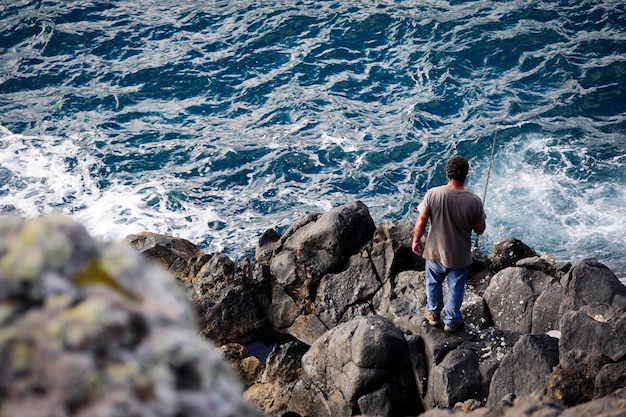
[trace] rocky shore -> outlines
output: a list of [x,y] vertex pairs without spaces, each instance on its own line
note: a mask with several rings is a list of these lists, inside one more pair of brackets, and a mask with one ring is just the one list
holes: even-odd
[[281,416],[324,417],[357,416],[626,416],[626,289],[609,269],[591,258],[565,264],[542,256],[517,239],[500,242],[488,256],[475,253],[463,309],[467,325],[454,334],[428,325],[421,315],[425,304],[423,260],[411,253],[412,222],[392,221],[376,225],[364,204],[356,201],[323,213],[304,215],[282,234],[270,229],[258,241],[255,257],[235,262],[223,254],[206,254],[186,240],[147,232],[128,236],[122,244],[105,244],[92,239],[81,226],[59,216],[28,221],[12,218],[0,220],[0,416]]

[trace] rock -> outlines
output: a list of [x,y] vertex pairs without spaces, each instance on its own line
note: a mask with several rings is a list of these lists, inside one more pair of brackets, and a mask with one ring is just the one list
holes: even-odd
[[467,287],[469,289],[481,297],[486,289],[493,274],[491,267],[491,262],[487,256],[476,247],[472,247],[472,255],[473,261],[468,272]]
[[[472,326],[479,330],[482,330],[492,326],[493,324],[491,317],[484,299],[477,294],[472,289],[466,288],[465,295],[461,308],[462,313],[464,316],[466,326]],[[446,289],[447,292],[447,285],[443,285]]]
[[276,381],[285,381],[290,382],[295,381],[301,376],[302,364],[302,357],[308,351],[309,347],[301,342],[293,341],[278,345],[274,348],[267,358],[265,371],[261,378],[261,382]]
[[193,303],[200,319],[201,333],[215,343],[221,345],[234,342],[245,343],[262,339],[272,330],[266,315],[271,303],[271,295],[269,266],[247,259],[236,265],[226,254],[219,253],[212,255],[204,254],[192,244],[184,239],[144,232],[139,234],[127,236],[124,240],[149,259],[174,274],[178,279],[187,284],[188,297]]
[[444,358],[439,364],[432,368],[429,378],[429,389],[432,394],[432,403],[433,407],[452,407],[458,402],[462,402],[468,399],[475,399],[479,402],[483,397],[482,388],[482,380],[479,368],[479,357],[475,352],[469,349],[458,348],[453,350],[448,354]]
[[564,294],[560,309],[560,316],[569,310],[576,310],[584,305],[597,304],[604,304],[610,306],[617,311],[626,311],[626,288],[619,280],[612,271],[602,264],[592,259],[584,259],[574,265],[572,269],[563,277],[562,283]]
[[531,257],[524,258],[516,262],[514,266],[540,271],[548,275],[553,276],[558,278],[562,276],[571,266],[570,264],[560,265],[558,264],[552,259],[544,257],[535,256]]
[[259,262],[263,264],[269,264],[274,251],[280,246],[280,239],[283,236],[274,229],[267,229],[263,234],[257,243],[255,250],[255,259]]
[[518,417],[526,417],[530,416],[539,417],[559,417],[564,409],[556,402],[548,398],[542,397],[523,397],[515,400],[509,403],[500,403],[494,406],[487,408],[483,407],[474,409],[468,413],[460,410],[446,410],[436,409],[430,410],[419,416],[422,417]]
[[426,304],[425,281],[425,273],[421,271],[408,270],[400,272],[395,276],[385,282],[382,287],[374,296],[372,303],[377,313],[393,321],[399,328],[403,328],[401,322],[404,318],[409,319],[413,316],[420,314]]
[[123,241],[148,258],[160,265],[174,275],[175,277],[184,281],[189,277],[193,277],[199,268],[210,259],[210,255],[206,255],[193,244],[187,240],[170,236],[147,232],[140,233],[126,236]]
[[[382,274],[387,277],[395,275],[401,271],[412,270],[424,270],[425,260],[412,252],[412,245],[414,224],[407,220],[399,221],[393,220],[381,224],[377,226],[372,239],[372,246],[375,247],[381,245],[390,245],[394,253],[392,260],[389,264],[389,268],[376,268],[380,271],[387,271]],[[378,253],[384,253],[384,250]],[[376,255],[371,258],[375,259]]]
[[362,316],[376,314],[371,302],[373,297],[379,291],[383,284],[372,263],[367,250],[363,248],[362,252],[351,257],[345,270],[336,274],[326,274],[320,281],[314,305],[319,319],[326,329],[331,329],[342,323],[349,321],[354,318]]
[[[201,294],[211,292],[219,292],[232,286],[234,281],[240,277],[234,277],[235,273],[235,263],[226,255],[222,253],[217,253],[206,263],[202,267],[192,279],[197,293]],[[241,284],[238,280],[236,283]]]
[[278,345],[274,348],[267,358],[265,368],[258,381],[244,392],[244,396],[252,402],[256,404],[267,413],[271,415],[279,414],[287,417],[289,410],[288,408],[291,401],[292,392],[302,373],[302,367],[301,365],[302,357],[308,349],[308,346],[300,342],[289,342],[284,344]]
[[271,271],[279,283],[286,285],[301,284],[303,295],[308,295],[309,285],[315,286],[321,277],[335,268],[342,265],[350,256],[358,251],[364,243],[371,239],[375,226],[367,208],[363,203],[357,201],[331,210],[321,215],[310,215],[293,225],[285,234],[281,240],[281,245],[274,253],[271,263]]
[[521,336],[510,353],[506,355],[492,377],[487,405],[494,405],[507,395],[518,397],[528,396],[535,391],[542,390],[545,385],[546,377],[559,362],[558,345],[558,340],[546,335],[536,334],[527,334]]
[[490,388],[493,376],[500,367],[504,359],[512,352],[513,348],[522,335],[518,333],[491,327],[480,332],[474,341],[476,347],[474,348],[479,355],[479,368],[481,376],[482,390],[483,396],[481,399],[481,404],[486,404],[490,393]]
[[499,404],[495,406],[487,408],[478,408],[473,410],[468,413],[464,411],[458,410],[438,409],[430,410],[420,415],[420,417],[526,417],[530,416],[543,417],[623,417],[626,412],[626,399],[611,397],[607,397],[582,404],[568,409],[564,409],[559,404],[548,398],[542,397],[526,397],[517,399],[509,404]]
[[254,299],[255,305],[250,307],[255,309],[258,307],[265,313],[265,317],[268,318],[271,310],[272,298],[271,277],[269,265],[264,264],[249,258],[246,258],[236,264],[236,276],[241,277],[243,285],[249,292]]
[[26,222],[12,218],[0,218],[0,351],[0,416],[105,416],[118,415],[200,416],[263,415],[242,397],[242,387],[212,344],[198,338],[193,311],[171,275],[124,245],[97,242],[79,225],[64,217],[52,216]]
[[607,356],[614,361],[623,360],[626,356],[626,311],[619,311],[605,304],[593,304],[583,306],[574,311],[567,311],[561,319],[560,326],[562,335],[560,339],[559,349],[562,356],[572,350],[582,350]]
[[496,327],[524,333],[542,333],[557,328],[559,307],[562,294],[560,283],[556,278],[548,275],[543,272],[525,268],[515,267],[509,267],[497,273],[492,279],[484,294],[484,298]]
[[327,274],[339,273],[348,259],[360,250],[363,245],[372,238],[375,228],[373,221],[366,206],[362,202],[356,201],[331,210],[323,214],[305,216],[289,228],[280,240],[281,244],[272,255],[270,263],[270,271],[273,277],[272,284],[272,301],[270,320],[276,330],[293,336],[306,343],[310,344],[328,329],[315,313],[314,302],[321,279]]
[[[626,359],[617,363],[610,363],[603,366],[597,374],[594,383],[594,389],[593,398],[596,399],[611,395],[622,396],[622,398],[626,398],[624,390],[626,387]],[[618,391],[622,390],[623,394]]]
[[204,265],[193,279],[195,292],[192,298],[197,310],[202,334],[218,345],[236,342],[244,344],[264,339],[266,334],[271,334],[271,327],[264,311],[244,283],[251,280],[247,278],[248,268],[237,268],[233,261],[224,254],[216,254]]
[[263,370],[263,366],[257,357],[251,356],[245,346],[235,343],[231,343],[220,347],[225,360],[225,361],[231,365],[241,380],[245,389],[255,383]]
[[564,410],[559,417],[588,417],[592,416],[597,417],[621,417],[626,416],[626,398],[605,397],[594,401],[589,402]]
[[[410,328],[411,336],[407,337],[410,346],[412,363],[415,371],[415,376],[424,407],[428,409],[444,406],[451,407],[457,402],[462,402],[468,399],[475,399],[484,405],[488,395],[491,378],[503,359],[519,338],[519,334],[494,328],[487,329],[479,332],[468,328],[453,334],[446,333],[440,328],[433,327],[420,320],[418,325]],[[459,398],[466,394],[467,398]]]
[[470,399],[463,402],[458,402],[454,407],[455,410],[460,410],[466,413],[467,413],[476,409],[480,407],[481,405],[480,401],[478,401],[474,399]]
[[594,398],[595,386],[595,382],[598,375],[605,365],[610,364],[611,360],[605,356],[598,354],[581,351],[568,351],[561,359],[558,365],[549,376],[546,383],[545,392],[547,396],[561,402],[564,406],[569,407],[589,401]]
[[27,222],[19,217],[0,217],[0,277],[2,284],[0,288],[0,298],[3,302],[0,324],[10,322],[13,318],[55,294],[65,294],[72,297],[77,296],[77,289],[65,276],[74,276],[82,272],[91,265],[90,260],[98,251],[97,245],[82,226],[56,216],[47,221],[43,219]]
[[378,415],[416,415],[421,409],[410,364],[407,344],[401,332],[388,320],[379,316],[369,316],[355,319],[334,328],[315,341],[308,352],[302,357],[303,377],[295,387],[289,409],[303,416],[325,416]]
[[496,273],[508,267],[512,267],[521,259],[538,256],[536,252],[531,248],[518,239],[507,239],[496,244],[493,249],[489,257],[491,268]]
[[586,259],[577,263],[562,279],[564,293],[560,307],[560,329],[562,333],[560,345],[560,351],[562,356],[570,350],[582,350],[606,355],[616,362],[626,356],[626,289],[612,272],[604,265],[592,259]]
[[[497,245],[489,258],[475,250],[463,306],[466,326],[454,335],[426,324],[422,315],[426,300],[424,285],[424,260],[411,252],[413,225],[410,221],[388,221],[375,227],[366,206],[356,201],[326,212],[302,216],[283,235],[269,228],[258,241],[255,259],[246,258],[236,264],[223,254],[205,255],[175,251],[165,259],[187,259],[189,275],[179,274],[201,318],[202,333],[221,343],[280,342],[272,351],[261,374],[254,374],[263,367],[256,358],[239,353],[235,362],[247,389],[244,396],[272,415],[311,417],[351,415],[415,415],[426,408],[447,407],[427,413],[453,415],[455,406],[474,416],[557,416],[563,412],[565,404],[541,395],[542,385],[561,353],[578,349],[602,352],[610,361],[595,373],[592,404],[603,395],[626,396],[623,378],[623,320],[625,295],[607,267],[588,259],[573,266],[539,256],[522,242],[512,238]],[[46,292],[75,291],[53,276],[47,279]],[[87,373],[90,365],[78,361],[67,375]],[[18,313],[19,305],[0,312],[0,320]],[[176,272],[180,262],[162,263]],[[559,334],[560,341],[543,334]]]
[[455,333],[451,333],[443,332],[441,328],[428,325],[422,318],[419,322],[419,327],[411,329],[411,332],[418,335],[423,339],[425,347],[425,354],[427,362],[431,368],[442,362],[446,355],[458,347],[466,340],[470,340],[472,335],[468,333],[467,328],[463,328]]

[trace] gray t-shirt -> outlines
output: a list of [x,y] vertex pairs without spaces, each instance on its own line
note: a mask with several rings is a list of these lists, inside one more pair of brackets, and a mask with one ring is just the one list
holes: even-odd
[[424,247],[423,258],[430,260],[440,262],[447,268],[460,269],[472,264],[471,243],[471,233],[475,224],[481,223],[487,219],[484,211],[482,202],[478,196],[468,191],[459,191],[440,186],[428,190],[423,200],[418,207],[419,213],[430,216],[430,227]]

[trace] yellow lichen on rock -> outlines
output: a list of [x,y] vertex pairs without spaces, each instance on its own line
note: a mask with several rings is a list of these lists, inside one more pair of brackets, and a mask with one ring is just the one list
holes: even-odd
[[134,294],[123,286],[123,285],[106,271],[98,260],[91,260],[84,270],[79,273],[73,278],[73,282],[76,286],[95,285],[104,285],[129,298],[136,300],[140,300],[141,298],[138,294]]

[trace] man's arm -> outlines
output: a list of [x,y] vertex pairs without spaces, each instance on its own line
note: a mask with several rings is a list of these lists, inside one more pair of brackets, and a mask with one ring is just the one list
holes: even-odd
[[486,228],[486,222],[484,221],[479,223],[474,224],[473,228],[476,233],[476,234],[480,235],[483,234]]
[[423,252],[424,246],[421,240],[425,232],[426,226],[430,216],[420,213],[416,221],[414,229],[414,233],[412,247],[412,251],[416,254],[421,256]]

